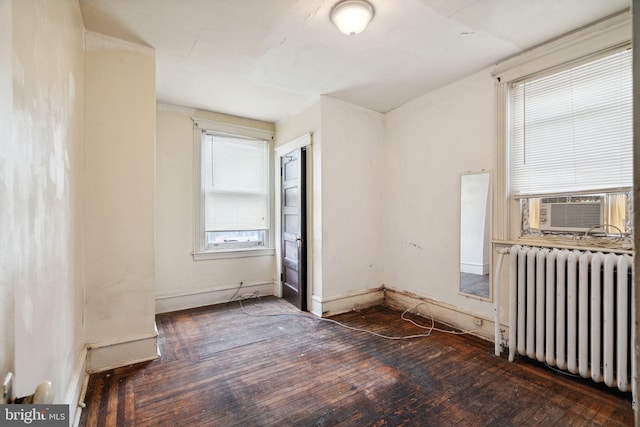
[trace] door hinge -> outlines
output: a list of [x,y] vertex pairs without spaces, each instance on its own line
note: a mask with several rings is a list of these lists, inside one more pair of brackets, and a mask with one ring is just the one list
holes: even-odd
[[283,282],[284,282],[284,273],[281,273],[280,276],[280,281]]

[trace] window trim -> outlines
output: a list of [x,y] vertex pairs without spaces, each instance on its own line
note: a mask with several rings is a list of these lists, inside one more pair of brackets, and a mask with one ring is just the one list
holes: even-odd
[[[274,241],[274,229],[273,206],[274,201],[273,168],[273,153],[272,145],[274,137],[273,131],[252,127],[193,117],[193,161],[194,221],[193,249],[192,256],[194,261],[251,257],[262,256],[274,256],[275,252]],[[269,198],[269,216],[267,236],[265,246],[250,248],[237,248],[211,249],[207,248],[205,226],[204,199],[202,169],[202,154],[203,134],[209,132],[218,132],[260,139],[268,141],[269,146],[267,150],[269,154],[268,178]]]
[[497,132],[497,163],[494,204],[493,242],[497,243],[517,241],[520,237],[519,209],[513,206],[513,198],[510,193],[509,172],[509,113],[510,107],[509,96],[509,88],[512,83],[531,75],[562,66],[602,52],[631,44],[631,11],[626,11],[606,19],[508,59],[495,66],[492,75],[496,80]]

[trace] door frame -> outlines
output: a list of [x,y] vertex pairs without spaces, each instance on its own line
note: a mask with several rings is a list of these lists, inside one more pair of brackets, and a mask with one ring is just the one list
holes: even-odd
[[284,144],[274,148],[274,186],[275,184],[274,194],[275,198],[274,203],[275,233],[274,237],[275,243],[275,276],[274,281],[275,285],[274,294],[280,298],[283,296],[281,276],[282,272],[282,241],[281,206],[282,202],[281,197],[281,179],[280,172],[281,158],[296,149],[306,147],[308,148],[302,153],[306,153],[306,249],[306,281],[307,309],[309,310],[312,302],[311,299],[313,292],[313,242],[313,212],[312,207],[313,193],[313,174],[312,133],[306,133]]

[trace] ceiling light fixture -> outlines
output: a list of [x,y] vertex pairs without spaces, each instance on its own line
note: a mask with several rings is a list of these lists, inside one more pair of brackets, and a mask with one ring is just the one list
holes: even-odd
[[332,9],[330,15],[331,20],[341,32],[347,35],[356,35],[363,31],[372,19],[374,14],[374,8],[370,3],[364,0],[343,0],[335,5]]

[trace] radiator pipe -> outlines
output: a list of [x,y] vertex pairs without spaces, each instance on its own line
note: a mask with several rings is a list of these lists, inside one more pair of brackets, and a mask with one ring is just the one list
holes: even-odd
[[500,328],[500,275],[504,254],[508,252],[510,248],[503,248],[498,251],[499,256],[494,277],[494,315],[495,355],[500,356],[502,350]]
[[[524,284],[524,256],[518,256],[521,251],[521,247],[517,245],[511,247],[510,254],[509,287],[509,336],[508,340],[509,352],[509,361],[513,362],[515,358],[515,354],[517,350],[517,336],[518,312],[517,307],[519,302],[518,295],[519,282]],[[523,265],[519,266],[522,261]]]

